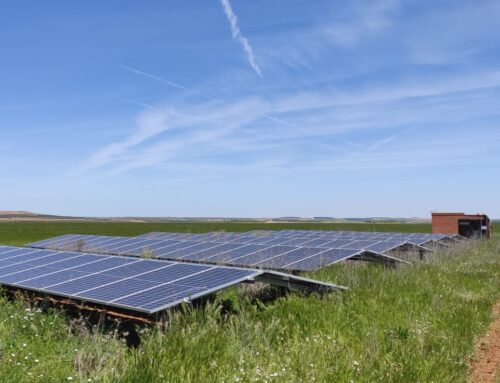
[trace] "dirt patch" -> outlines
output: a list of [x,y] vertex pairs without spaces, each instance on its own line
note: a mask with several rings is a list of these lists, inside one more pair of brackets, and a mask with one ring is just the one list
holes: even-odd
[[498,301],[493,308],[493,321],[485,336],[476,344],[476,353],[474,358],[471,363],[471,370],[470,381],[473,383],[495,383],[499,377],[500,363],[500,301]]

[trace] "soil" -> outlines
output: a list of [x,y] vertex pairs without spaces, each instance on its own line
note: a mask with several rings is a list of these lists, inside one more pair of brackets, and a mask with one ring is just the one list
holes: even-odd
[[474,358],[471,362],[471,370],[470,381],[473,383],[494,383],[499,381],[500,377],[499,373],[500,371],[500,301],[498,301],[493,308],[492,314],[493,320],[490,327],[484,337],[481,338],[476,345],[476,353]]

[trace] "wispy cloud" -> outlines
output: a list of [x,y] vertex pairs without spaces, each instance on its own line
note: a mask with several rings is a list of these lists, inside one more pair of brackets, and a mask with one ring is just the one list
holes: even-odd
[[351,19],[347,22],[335,22],[328,26],[324,27],[323,31],[331,42],[349,46],[357,44],[365,38],[370,38],[382,32],[392,25],[392,17],[398,6],[398,0],[375,0],[367,3],[358,4]]
[[21,80],[20,78],[4,73],[0,73],[0,77],[2,77],[15,80]]
[[240,29],[238,25],[237,17],[233,11],[229,0],[220,0],[227,18],[230,24],[231,29],[232,33],[232,37],[240,42],[251,66],[260,77],[262,77],[262,73],[259,67],[256,62],[254,55],[253,50],[247,38],[242,35]]
[[[120,66],[124,69],[130,71],[138,75],[146,77],[155,80],[172,87],[183,90],[195,95],[217,103],[227,103],[227,101],[220,98],[213,97],[207,94],[174,82],[165,79],[155,75],[133,68],[123,65]],[[299,130],[299,131],[304,129],[293,123],[289,122],[270,114],[267,114],[262,117],[287,127]],[[148,108],[152,108],[152,106],[135,101],[127,99],[122,99],[135,104],[142,105]]]
[[[124,139],[107,145],[99,149],[86,160],[78,173],[109,167],[107,174],[115,175],[134,169],[152,166],[190,153],[194,155],[217,148],[218,152],[222,153],[228,144],[228,137],[238,132],[240,128],[262,118],[268,108],[265,103],[257,99],[246,99],[229,105],[223,105],[210,102],[180,107],[175,110],[167,106],[148,109],[142,112],[137,119],[135,132]],[[230,150],[236,149],[233,145]]]
[[415,128],[410,128],[412,129],[407,129],[401,132],[378,140],[367,148],[368,151],[373,151],[393,141],[397,138],[402,136],[403,135],[411,132],[415,130]]
[[[433,142],[438,132],[441,136],[440,142],[445,142],[449,127],[460,130],[460,126],[490,111],[496,100],[488,94],[474,102],[477,89],[488,83],[493,87],[499,82],[492,82],[493,74],[486,75],[485,79],[475,75],[455,81],[455,86],[450,87],[451,79],[435,82],[430,89],[409,90],[406,83],[395,84],[343,94],[339,100],[326,90],[316,92],[310,103],[296,94],[269,102],[256,97],[221,103],[208,101],[171,105],[155,105],[155,109],[145,109],[137,119],[135,131],[123,140],[108,144],[95,152],[84,164],[83,171],[95,170],[113,176],[137,169],[168,165],[171,169],[179,161],[210,165],[224,169],[239,164],[244,169],[254,163],[273,160],[283,164],[282,169],[347,168],[360,169],[362,165],[385,166],[382,162],[391,158],[391,166],[395,167],[401,156],[400,167],[412,162],[419,152],[445,156],[449,151],[450,158],[457,154]],[[274,109],[283,111],[284,119],[291,115],[303,129],[288,129],[287,125],[275,124],[268,112]],[[498,141],[490,140],[489,146],[498,146]],[[466,91],[458,98],[456,91]],[[390,150],[380,148],[390,144]],[[408,97],[419,97],[408,102]],[[418,129],[418,136],[411,134]],[[360,99],[364,107],[359,107]]]

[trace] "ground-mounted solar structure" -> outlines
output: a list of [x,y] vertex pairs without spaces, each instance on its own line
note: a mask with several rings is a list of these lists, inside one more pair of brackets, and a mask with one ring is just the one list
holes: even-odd
[[165,261],[117,256],[110,256],[76,252],[45,250],[7,246],[0,246],[0,286],[25,290],[40,294],[71,299],[144,314],[154,314],[184,302],[189,302],[223,289],[241,283],[261,282],[277,286],[310,291],[328,291],[344,287],[282,273],[263,270]]
[[[393,265],[402,261],[398,259],[364,247],[360,245],[349,248],[285,245],[260,243],[256,241],[245,242],[241,239],[215,238],[209,235],[195,235],[183,234],[172,239],[152,238],[147,236],[133,237],[119,237],[84,235],[66,235],[30,244],[29,246],[38,248],[89,252],[103,254],[125,255],[138,257],[147,256],[158,259],[242,267],[247,267],[296,272],[316,270],[344,260],[361,260]],[[260,238],[251,236],[254,240]]]

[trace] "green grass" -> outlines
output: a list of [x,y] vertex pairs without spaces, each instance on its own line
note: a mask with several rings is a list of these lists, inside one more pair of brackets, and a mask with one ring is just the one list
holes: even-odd
[[[56,311],[39,312],[24,301],[9,302],[0,298],[0,382],[62,382],[71,377],[73,381],[132,382],[467,382],[468,360],[472,356],[474,343],[486,330],[490,322],[491,307],[500,295],[500,237],[491,241],[433,255],[428,261],[397,269],[387,269],[373,265],[340,264],[306,275],[315,278],[349,286],[351,290],[321,296],[293,293],[265,304],[253,301],[250,294],[235,288],[220,293],[215,301],[201,308],[185,308],[185,312],[173,312],[166,328],[143,328],[141,347],[128,350],[118,335],[101,329],[89,329]],[[95,233],[124,234],[163,229],[138,224],[98,225]],[[20,243],[43,238],[41,225],[36,233],[26,233],[21,229],[11,227],[3,238],[3,242]],[[69,223],[70,228],[66,231],[62,223],[48,225],[48,236],[72,231],[76,227],[81,232],[92,232],[92,224]],[[202,231],[211,224],[182,224],[182,230]],[[239,227],[254,228],[253,224],[235,224]],[[402,232],[407,226],[402,224],[395,229]],[[23,233],[16,238],[15,231]]]
[[109,222],[67,221],[58,221],[54,222],[0,222],[0,244],[20,245],[39,240],[69,233],[82,234],[134,236],[154,231],[167,231],[200,233],[214,231],[246,231],[258,229],[262,230],[301,229],[328,230],[386,231],[421,232],[430,232],[430,224],[364,223],[269,223],[247,222],[183,222],[161,223]]

